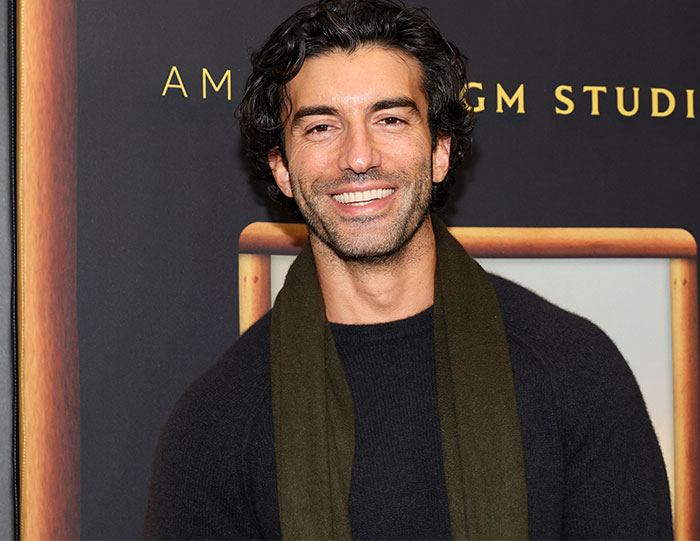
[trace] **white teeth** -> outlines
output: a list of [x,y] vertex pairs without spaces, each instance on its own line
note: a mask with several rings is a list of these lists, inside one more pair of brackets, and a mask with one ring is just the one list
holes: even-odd
[[396,189],[374,189],[355,192],[346,192],[338,194],[332,196],[334,200],[347,205],[348,204],[355,206],[360,206],[365,205],[375,200],[384,198],[393,193]]

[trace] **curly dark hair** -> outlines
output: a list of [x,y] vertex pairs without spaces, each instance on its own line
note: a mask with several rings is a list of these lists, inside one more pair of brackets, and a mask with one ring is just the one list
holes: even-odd
[[275,29],[260,49],[251,55],[252,73],[248,79],[238,113],[243,141],[254,172],[261,179],[269,183],[268,189],[272,197],[292,210],[297,210],[293,201],[283,195],[275,183],[268,162],[268,153],[277,148],[284,154],[282,106],[286,84],[298,73],[306,59],[333,51],[352,52],[362,46],[373,45],[394,49],[417,58],[422,67],[424,91],[429,103],[428,118],[434,146],[438,135],[451,136],[450,165],[446,181],[433,185],[432,210],[440,209],[447,200],[447,184],[454,182],[454,171],[470,148],[474,119],[473,111],[466,107],[466,59],[455,46],[443,37],[425,10],[407,7],[396,0],[321,0],[300,9]]

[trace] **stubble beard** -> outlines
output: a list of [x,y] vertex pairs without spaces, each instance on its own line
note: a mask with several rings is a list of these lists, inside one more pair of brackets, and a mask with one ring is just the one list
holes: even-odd
[[[429,213],[432,196],[432,160],[428,159],[413,170],[402,170],[388,175],[374,169],[362,174],[349,172],[339,179],[318,179],[309,183],[301,177],[293,176],[291,182],[294,198],[305,221],[312,234],[329,247],[343,260],[371,265],[388,263],[398,258],[425,221]],[[362,190],[362,184],[374,180],[384,180],[396,185],[398,189],[391,197],[399,197],[400,201],[394,201],[386,213],[348,218],[333,212],[328,193],[333,191],[336,187],[350,183],[356,185],[358,190]],[[372,233],[366,235],[348,232],[348,229],[361,229],[364,223]],[[385,221],[384,227],[372,229],[371,222]]]

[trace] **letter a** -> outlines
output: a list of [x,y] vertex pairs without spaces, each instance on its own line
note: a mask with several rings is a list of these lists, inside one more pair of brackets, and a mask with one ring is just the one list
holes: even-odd
[[[186,90],[176,66],[172,66],[169,76],[162,93],[162,96],[165,96],[169,88],[176,88],[181,90],[185,98],[189,98],[188,97]],[[174,76],[177,80],[177,84],[173,84],[172,80]]]

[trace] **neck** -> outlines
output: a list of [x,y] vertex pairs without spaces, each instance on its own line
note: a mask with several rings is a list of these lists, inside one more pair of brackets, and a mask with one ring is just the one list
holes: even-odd
[[436,262],[435,241],[429,214],[414,235],[398,253],[384,261],[348,261],[341,258],[329,247],[312,235],[311,242],[328,320],[335,323],[352,324],[366,324],[387,322],[406,318],[425,310],[433,304],[434,275]]

